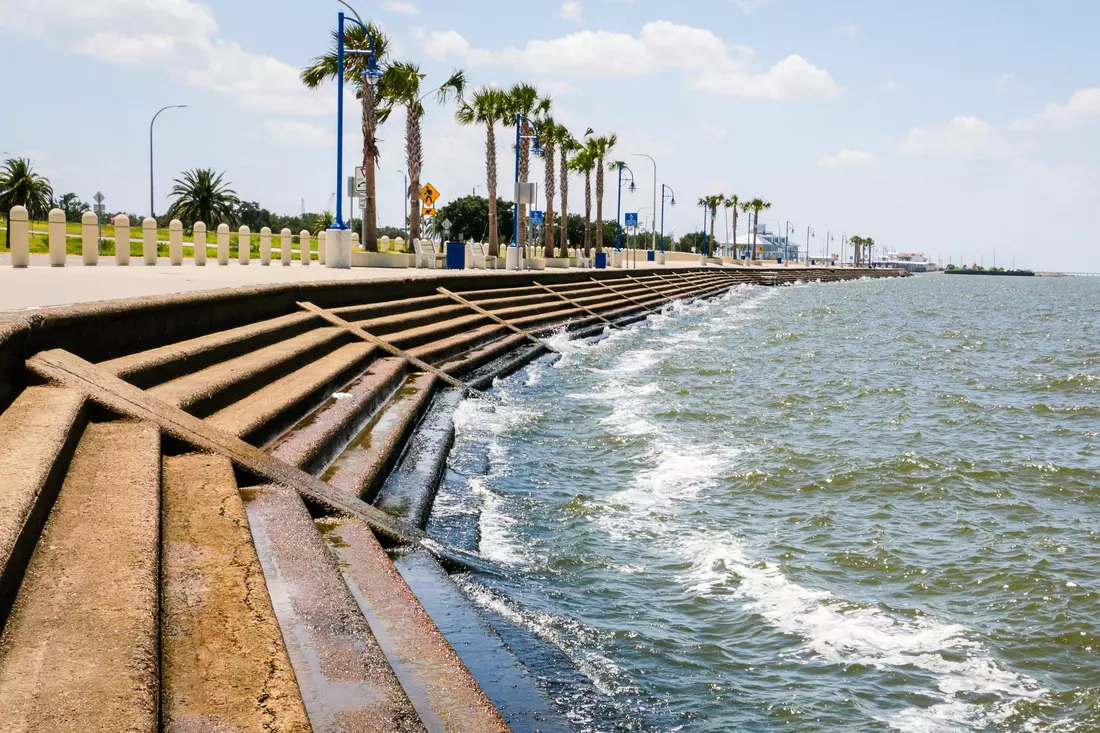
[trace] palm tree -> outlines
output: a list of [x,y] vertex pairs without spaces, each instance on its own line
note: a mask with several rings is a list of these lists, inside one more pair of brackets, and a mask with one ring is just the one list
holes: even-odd
[[543,256],[547,258],[553,258],[554,240],[554,203],[556,195],[556,141],[557,125],[549,115],[549,99],[546,104],[541,108],[542,113],[537,122],[544,166],[544,194],[545,199],[543,221]]
[[583,247],[586,257],[591,245],[592,193],[591,184],[591,175],[596,163],[596,158],[590,146],[584,145],[579,151],[569,162],[568,166],[570,170],[583,173],[585,177],[585,222]]
[[705,207],[709,211],[710,217],[710,229],[709,238],[706,244],[705,255],[711,256],[715,234],[715,223],[717,207],[721,205],[725,202],[725,197],[721,194],[704,196],[698,200],[698,205]]
[[240,202],[235,193],[223,179],[224,173],[218,174],[211,169],[192,169],[182,173],[181,177],[174,180],[174,185],[169,194],[177,197],[170,207],[168,213],[168,217],[180,219],[186,226],[191,227],[197,221],[201,221],[212,228],[221,223],[233,224],[235,219],[235,208]]
[[489,257],[497,257],[499,253],[499,231],[497,215],[497,157],[495,131],[495,126],[507,121],[508,97],[502,90],[488,86],[483,86],[476,90],[470,100],[461,104],[456,114],[457,121],[462,125],[483,124],[486,128],[486,164],[488,207]]
[[560,256],[568,257],[568,183],[569,155],[580,148],[580,143],[576,140],[565,126],[559,125],[556,131],[557,144],[560,154],[560,160],[559,164],[560,172],[561,219],[560,236],[559,242]]
[[852,235],[848,241],[852,245],[854,254],[854,265],[858,266],[860,262],[860,249],[863,242],[863,238],[857,235]]
[[597,252],[603,252],[603,220],[602,211],[604,195],[604,161],[613,149],[617,142],[617,136],[613,134],[608,136],[602,136],[590,139],[588,143],[592,154],[595,159],[596,177],[596,203],[597,207],[596,224],[597,228],[596,247]]
[[732,194],[723,200],[723,205],[726,210],[733,208],[733,217],[732,221],[733,229],[733,256],[736,257],[737,253],[737,227],[738,207],[740,203],[740,199],[736,194]]
[[772,205],[770,202],[766,202],[759,198],[755,198],[746,204],[741,204],[744,211],[752,210],[753,214],[753,232],[752,259],[756,259],[757,243],[757,237],[760,211],[770,209]]
[[[507,93],[509,102],[507,111],[510,119],[514,121],[517,114],[530,118],[538,114],[549,110],[550,101],[539,97],[537,88],[530,84],[524,83],[517,83],[510,88]],[[524,121],[521,130],[522,136],[526,139],[521,139],[520,143],[519,156],[520,181],[527,181],[529,173],[529,146],[530,140],[525,138],[532,133],[529,123]],[[527,204],[519,204],[519,224],[518,228],[519,236],[516,244],[521,246],[526,244],[526,231],[522,223],[527,217]]]
[[434,94],[440,104],[444,104],[453,96],[461,100],[466,81],[463,71],[457,70],[438,87],[422,94],[421,84],[426,75],[420,73],[418,65],[410,62],[401,62],[390,65],[386,70],[379,85],[381,96],[389,103],[404,106],[406,113],[406,136],[405,145],[409,179],[408,194],[410,205],[409,238],[414,240],[420,237],[420,178],[423,162],[423,144],[421,122],[424,112],[423,101]]
[[[380,157],[376,135],[379,115],[376,110],[377,92],[364,78],[369,58],[365,55],[350,54],[345,56],[345,81],[352,83],[356,91],[356,96],[362,100],[362,129],[364,141],[363,162],[365,173],[366,194],[364,244],[368,251],[377,251],[377,214],[375,173]],[[367,31],[355,24],[345,25],[344,40],[346,49],[358,51],[370,51],[372,39],[378,65],[383,71],[390,41],[374,23],[367,23]],[[325,54],[314,59],[313,64],[301,70],[300,78],[307,87],[315,90],[326,80],[337,79],[337,61],[338,31],[334,29],[332,33],[332,46]],[[381,117],[385,117],[389,110],[383,110]]]
[[10,211],[15,206],[24,206],[27,210],[29,219],[45,219],[52,203],[53,191],[48,180],[34,172],[28,158],[13,158],[5,161],[4,165],[0,172],[0,212],[8,221],[5,240],[7,247],[10,251]]

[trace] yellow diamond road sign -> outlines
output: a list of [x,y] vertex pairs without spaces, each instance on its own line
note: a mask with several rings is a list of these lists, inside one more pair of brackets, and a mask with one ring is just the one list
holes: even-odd
[[439,197],[440,193],[429,182],[422,187],[419,197],[426,207],[432,207]]
[[436,208],[427,207],[421,210],[421,214],[424,216],[434,216],[436,213]]

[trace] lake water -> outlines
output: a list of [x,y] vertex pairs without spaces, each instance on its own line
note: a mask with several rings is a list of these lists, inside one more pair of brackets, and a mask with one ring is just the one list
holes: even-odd
[[510,578],[461,578],[463,589],[490,613],[531,633],[548,652],[530,665],[579,731],[1100,731],[1100,279],[982,278],[936,275],[776,288],[741,287],[712,302],[670,306],[665,313],[591,343],[553,339],[565,356],[537,363],[499,383],[494,400],[467,400],[456,417],[457,441],[429,529],[515,570]]

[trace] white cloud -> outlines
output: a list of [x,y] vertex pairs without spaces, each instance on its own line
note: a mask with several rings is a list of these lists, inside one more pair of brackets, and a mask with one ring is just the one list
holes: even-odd
[[294,120],[284,120],[268,119],[263,122],[264,129],[272,139],[281,144],[299,147],[307,147],[330,148],[335,147],[335,136],[332,130],[310,123]]
[[566,81],[544,80],[539,82],[539,87],[541,91],[556,95],[567,95],[575,93],[578,88]]
[[881,86],[880,91],[884,93],[891,94],[899,92],[901,88],[897,82],[893,81],[888,81]]
[[833,169],[867,168],[874,165],[875,159],[870,153],[854,149],[843,149],[835,154],[827,154],[820,157],[816,164],[819,167]]
[[421,11],[411,3],[398,0],[386,0],[380,3],[379,7],[383,10],[388,12],[412,15],[418,15]]
[[582,3],[572,0],[568,0],[562,3],[559,13],[560,17],[565,20],[577,22],[583,22],[582,16],[583,8]]
[[999,87],[1006,87],[1014,83],[1016,79],[1015,75],[1012,73],[1005,73],[995,79],[994,84]]
[[1013,130],[1031,130],[1047,126],[1065,129],[1086,126],[1100,121],[1100,88],[1089,88],[1075,91],[1066,105],[1049,103],[1042,112],[1027,118],[1016,120],[1012,125]]
[[765,5],[771,1],[769,0],[732,0],[733,4],[742,12],[748,14]]
[[763,72],[751,68],[744,57],[751,57],[752,51],[741,46],[730,46],[710,30],[663,21],[645,24],[638,35],[600,30],[583,30],[554,39],[529,41],[523,48],[508,47],[496,52],[472,47],[457,31],[420,32],[425,52],[437,59],[454,56],[467,66],[502,65],[534,73],[589,77],[632,77],[653,74],[667,68],[691,72],[691,86],[703,92],[751,98],[786,100],[835,97],[844,89],[825,70],[816,68],[800,55],[790,55]]
[[912,129],[909,135],[901,144],[901,152],[911,155],[955,155],[965,157],[988,157],[1000,155],[1004,152],[1004,146],[995,127],[977,118],[959,115],[946,125],[917,127]]

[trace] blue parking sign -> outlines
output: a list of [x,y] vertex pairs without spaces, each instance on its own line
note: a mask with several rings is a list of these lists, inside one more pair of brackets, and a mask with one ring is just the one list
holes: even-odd
[[530,219],[532,224],[543,224],[543,212],[539,210],[532,210],[530,213]]
[[625,220],[624,225],[628,227],[634,226],[638,226],[638,213],[625,213]]

